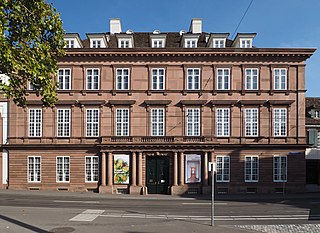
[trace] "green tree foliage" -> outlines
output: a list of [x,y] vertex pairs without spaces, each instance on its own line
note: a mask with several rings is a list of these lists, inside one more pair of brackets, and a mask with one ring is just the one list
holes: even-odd
[[63,41],[64,32],[60,16],[56,11],[51,4],[46,3],[45,0],[0,0],[0,73],[9,76],[9,84],[0,84],[0,89],[6,97],[11,98],[18,105],[24,106],[26,102],[26,92],[28,83],[32,84],[38,96],[41,96],[44,106],[50,107],[57,101],[56,90],[56,84],[53,77],[57,72],[57,58],[64,55],[64,39]]

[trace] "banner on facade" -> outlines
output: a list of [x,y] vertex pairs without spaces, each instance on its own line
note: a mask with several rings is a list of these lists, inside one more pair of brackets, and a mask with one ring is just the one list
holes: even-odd
[[190,154],[185,156],[185,183],[196,183],[201,182],[201,155],[194,154]]
[[114,184],[129,184],[129,170],[130,166],[129,162],[130,160],[129,155],[114,155]]

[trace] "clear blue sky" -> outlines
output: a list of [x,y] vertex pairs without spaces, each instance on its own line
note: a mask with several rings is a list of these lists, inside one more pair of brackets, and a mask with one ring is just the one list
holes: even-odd
[[[105,32],[109,31],[109,18],[120,18],[123,31],[128,30],[149,32],[157,29],[164,32],[180,31],[182,29],[188,30],[190,24],[191,18],[203,18],[203,31],[208,32],[230,32],[231,37],[251,0],[230,0],[226,1],[216,0],[163,0],[159,1],[147,0],[48,0],[48,2],[52,2],[55,8],[60,12],[66,32],[78,32],[84,39],[85,33],[94,32]],[[257,35],[254,41],[254,46],[261,48],[276,47],[274,48],[287,47],[320,48],[320,0],[254,0],[247,14],[237,32],[256,32]],[[320,96],[320,51],[317,51],[307,62],[306,78],[307,96]]]

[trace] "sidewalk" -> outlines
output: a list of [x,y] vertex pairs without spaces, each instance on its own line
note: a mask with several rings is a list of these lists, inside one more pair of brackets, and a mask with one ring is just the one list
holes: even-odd
[[[127,199],[164,200],[184,200],[182,199],[191,200],[211,200],[211,195],[185,195],[181,196],[177,195],[159,195],[155,194],[145,195],[116,194],[106,194],[87,192],[75,192],[53,191],[40,191],[18,190],[13,190],[10,189],[6,190],[0,190],[0,194],[6,194],[35,196],[60,197],[73,197],[78,198],[101,199]],[[320,199],[320,193],[298,193],[294,194],[231,194],[215,195],[215,200],[220,201],[258,201],[269,200],[280,201],[285,200],[308,199]]]

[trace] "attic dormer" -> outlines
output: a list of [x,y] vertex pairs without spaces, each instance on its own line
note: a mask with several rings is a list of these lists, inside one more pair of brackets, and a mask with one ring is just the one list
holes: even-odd
[[158,30],[154,30],[152,34],[148,35],[150,36],[150,42],[151,44],[149,45],[153,48],[165,48],[166,42],[166,36],[168,35],[164,34],[160,34],[162,33]]
[[252,48],[253,46],[253,39],[255,38],[256,34],[257,33],[238,33],[235,38],[232,44],[232,47],[241,48]]
[[207,43],[207,47],[214,48],[224,48],[226,47],[226,43],[228,36],[229,38],[229,33],[211,33],[208,39]]
[[134,43],[133,38],[133,32],[130,31],[130,33],[122,33],[116,34],[117,42],[118,44],[118,48],[133,48]]
[[82,42],[78,33],[66,33],[64,37],[64,40],[66,44],[65,43],[65,48],[83,48],[83,46]]
[[107,38],[105,34],[101,33],[90,33],[86,34],[89,40],[90,44],[90,48],[106,48],[107,46]]

